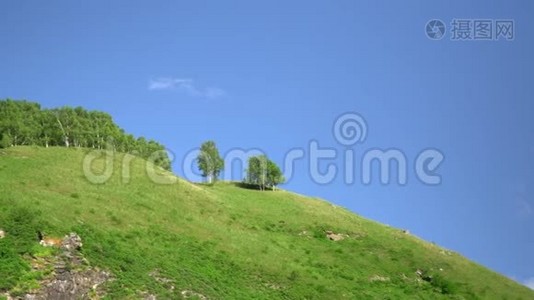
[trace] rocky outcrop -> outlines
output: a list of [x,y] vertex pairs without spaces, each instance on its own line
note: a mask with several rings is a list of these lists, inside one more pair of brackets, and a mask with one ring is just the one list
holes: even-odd
[[81,239],[78,235],[74,233],[70,233],[69,235],[65,236],[63,240],[62,241],[61,248],[64,252],[65,253],[74,253],[74,251],[80,250],[83,245]]
[[345,237],[345,235],[341,234],[337,234],[332,231],[326,231],[326,237],[330,240],[335,241],[339,241],[344,239]]
[[205,300],[209,299],[205,296],[197,292],[190,290],[184,290],[180,292],[182,293],[181,294],[184,299],[194,298],[195,299]]
[[59,271],[54,279],[47,282],[41,290],[32,295],[27,295],[26,298],[31,297],[30,299],[56,299],[60,300],[75,299],[90,299],[92,295],[102,295],[102,291],[97,288],[110,279],[110,274],[106,272],[95,269],[89,269],[82,271]]
[[49,267],[52,263],[54,271],[52,275],[41,282],[41,288],[25,295],[22,299],[42,300],[47,299],[60,300],[100,298],[103,294],[102,284],[111,280],[111,274],[107,272],[91,267],[79,251],[83,245],[80,237],[76,233],[72,233],[63,238],[60,249],[61,253],[45,263],[31,263],[36,269]]

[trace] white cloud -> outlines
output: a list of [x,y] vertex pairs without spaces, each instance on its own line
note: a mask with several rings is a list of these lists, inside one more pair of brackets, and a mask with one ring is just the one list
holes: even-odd
[[158,79],[154,79],[150,80],[148,89],[153,90],[157,90],[172,89],[177,87],[178,86],[186,84],[190,84],[191,80],[187,79],[165,78],[156,78]]
[[220,98],[226,94],[225,90],[215,87],[198,87],[193,80],[189,79],[177,78],[162,77],[158,78],[149,80],[148,89],[151,90],[178,90],[183,92],[193,97],[198,97],[210,99]]
[[523,284],[530,288],[534,290],[534,277],[532,277],[528,279],[523,282]]

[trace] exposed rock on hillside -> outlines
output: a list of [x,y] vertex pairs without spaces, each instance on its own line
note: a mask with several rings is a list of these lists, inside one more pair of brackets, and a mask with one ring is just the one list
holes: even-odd
[[41,288],[25,295],[23,299],[33,299],[37,300],[46,299],[88,299],[103,296],[103,291],[100,286],[111,279],[111,274],[107,272],[94,268],[90,267],[85,259],[79,251],[82,246],[81,238],[76,233],[71,233],[63,238],[60,250],[62,252],[58,255],[44,260],[32,262],[34,269],[38,270],[53,267],[52,275],[41,282]]
[[345,235],[341,234],[337,234],[332,231],[326,231],[326,237],[331,240],[334,241],[339,241],[344,239],[345,237]]

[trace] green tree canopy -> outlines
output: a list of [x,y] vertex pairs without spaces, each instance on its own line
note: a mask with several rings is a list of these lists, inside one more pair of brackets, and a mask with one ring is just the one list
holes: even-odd
[[136,138],[126,133],[115,123],[109,114],[99,111],[89,111],[81,107],[72,108],[67,106],[53,109],[42,109],[38,103],[8,99],[0,101],[0,147],[25,145],[79,147],[83,147],[99,149],[110,148],[123,152],[134,154],[146,159],[150,158],[155,164],[170,171],[170,161],[164,146],[154,141],[147,141],[144,137]]
[[197,161],[199,169],[202,173],[202,176],[207,178],[207,181],[210,183],[217,180],[221,172],[224,168],[224,161],[221,157],[214,141],[207,141],[202,144],[200,148],[200,152],[197,158]]
[[7,148],[11,146],[12,145],[12,141],[10,136],[7,134],[3,134],[1,135],[0,136],[0,148]]
[[284,183],[285,179],[279,167],[265,155],[261,155],[255,156],[249,158],[248,162],[247,173],[245,180],[246,183],[256,185],[262,190],[265,190],[265,188],[270,188],[275,190],[277,185]]

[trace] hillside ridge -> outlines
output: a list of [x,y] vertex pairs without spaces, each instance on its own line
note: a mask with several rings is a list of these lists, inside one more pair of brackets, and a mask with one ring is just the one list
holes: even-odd
[[[179,178],[172,184],[155,183],[146,175],[146,161],[138,157],[131,161],[129,182],[125,183],[121,177],[120,162],[125,154],[115,153],[115,169],[110,179],[101,184],[90,183],[84,175],[82,166],[84,157],[93,149],[23,146],[0,149],[0,228],[6,232],[0,243],[4,255],[0,255],[0,292],[20,297],[39,288],[40,284],[55,271],[37,272],[30,266],[31,258],[52,256],[58,254],[38,244],[35,232],[39,230],[51,236],[63,236],[74,231],[84,241],[80,251],[90,266],[110,273],[113,279],[102,285],[104,298],[155,298],[258,299],[528,299],[534,298],[534,291],[471,261],[454,252],[422,240],[406,232],[364,218],[326,201],[307,197],[288,191],[262,191],[244,188],[238,183],[222,182],[212,185],[193,184]],[[104,162],[104,158],[96,158],[93,164],[97,172]]]

